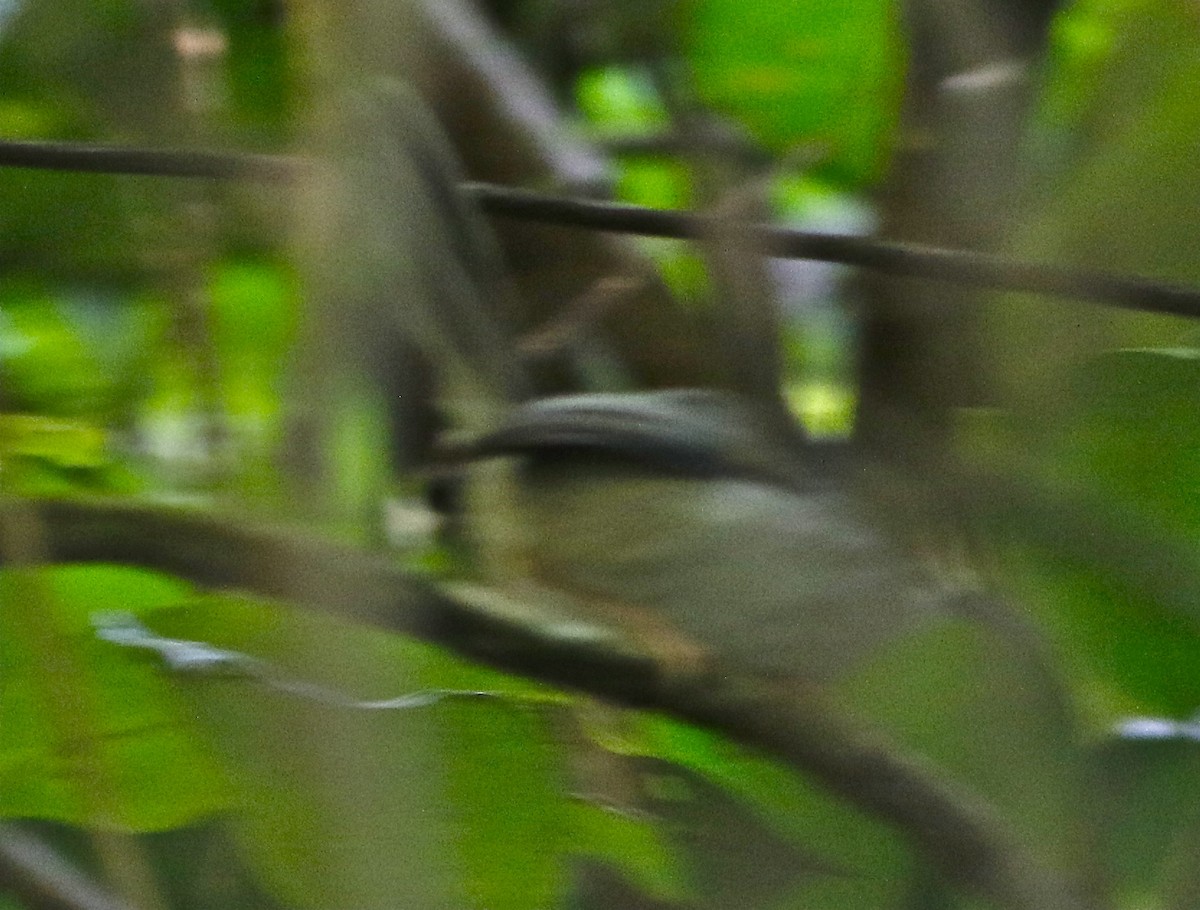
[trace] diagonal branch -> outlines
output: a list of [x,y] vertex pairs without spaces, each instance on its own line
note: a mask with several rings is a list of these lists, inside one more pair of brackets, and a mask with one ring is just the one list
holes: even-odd
[[851,803],[894,824],[936,869],[1007,910],[1087,910],[1069,883],[1048,870],[1018,842],[987,804],[938,776],[920,760],[829,706],[819,692],[781,692],[765,682],[723,671],[700,679],[677,679],[614,633],[581,635],[578,622],[566,630],[532,609],[493,593],[464,588],[438,589],[413,577],[385,557],[290,530],[276,529],[190,510],[115,500],[49,500],[33,502],[45,525],[48,557],[58,561],[114,561],[170,571],[206,586],[241,589],[365,621],[448,648],[473,659],[633,707],[661,710],[768,752],[817,779]]
[[[809,259],[856,266],[888,274],[962,284],[1005,291],[1027,292],[1087,300],[1139,311],[1200,318],[1200,289],[1171,283],[1019,260],[997,255],[845,235],[818,233],[764,225],[749,229],[758,249],[780,258]],[[526,190],[475,183],[464,187],[490,215],[599,230],[680,239],[694,238],[704,229],[706,215],[552,195]]]

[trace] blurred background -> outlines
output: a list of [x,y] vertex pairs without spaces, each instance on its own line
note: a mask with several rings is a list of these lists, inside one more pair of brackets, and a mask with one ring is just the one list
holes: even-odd
[[[700,0],[368,0],[349,9],[312,0],[3,0],[0,4],[0,141],[49,141],[308,159],[355,142],[333,126],[344,92],[383,74],[414,87],[447,131],[468,179],[574,197],[719,214],[728,228],[694,242],[493,219],[513,289],[490,302],[519,345],[539,393],[702,387],[735,392],[790,414],[814,442],[880,467],[871,489],[902,525],[933,511],[1034,631],[1039,668],[992,681],[1026,706],[1060,686],[1064,716],[1013,725],[1009,743],[972,735],[977,712],[993,711],[1001,726],[1026,707],[955,703],[982,647],[975,639],[915,642],[838,693],[838,709],[907,737],[1012,812],[1020,837],[1087,879],[1097,907],[1145,910],[1197,906],[1200,663],[1200,340],[1193,320],[1084,301],[888,275],[822,261],[753,256],[737,226],[759,221],[835,235],[912,243],[1193,286],[1200,283],[1200,8],[1188,1]],[[966,897],[925,865],[905,834],[761,753],[661,714],[624,709],[470,663],[434,646],[243,593],[218,595],[159,570],[162,547],[213,559],[196,541],[105,523],[87,533],[128,537],[134,564],[19,566],[53,561],[57,530],[19,504],[86,497],[214,516],[217,537],[244,524],[290,522],[339,545],[379,551],[416,579],[460,578],[469,568],[454,533],[454,491],[433,451],[444,422],[428,357],[392,337],[374,306],[347,306],[328,290],[340,253],[321,223],[328,188],[283,167],[269,176],[217,180],[0,167],[0,486],[5,498],[0,595],[0,819],[0,909],[58,907],[899,908],[1004,906],[999,897]],[[95,639],[96,616],[116,611],[146,620],[129,651]],[[490,693],[379,713],[359,703],[426,689]],[[179,641],[209,642],[212,672],[156,664]],[[1080,778],[1103,799],[1071,805]],[[1054,769],[1034,780],[1019,751]]]

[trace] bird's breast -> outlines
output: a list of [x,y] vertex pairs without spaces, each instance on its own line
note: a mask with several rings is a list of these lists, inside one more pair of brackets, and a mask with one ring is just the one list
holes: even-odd
[[851,496],[833,491],[798,494],[748,480],[680,477],[643,471],[616,461],[582,459],[527,469],[519,486],[532,560],[543,580],[583,596],[642,610],[677,629],[721,661],[765,673],[833,680],[891,641],[932,620],[938,615],[939,592],[916,562],[902,553],[855,511]]

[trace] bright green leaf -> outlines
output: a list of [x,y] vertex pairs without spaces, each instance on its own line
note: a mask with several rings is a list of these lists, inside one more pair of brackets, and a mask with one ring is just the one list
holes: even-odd
[[210,276],[208,289],[213,315],[213,341],[220,367],[220,384],[230,416],[248,419],[268,429],[280,411],[283,376],[288,363],[288,353],[294,337],[299,308],[294,278],[281,263],[236,259],[216,263]]
[[[33,577],[34,588],[10,573],[0,574],[0,675],[6,682],[0,689],[0,815],[52,819],[80,825],[96,824],[95,812],[102,810],[111,822],[133,830],[159,830],[193,821],[228,807],[228,797],[218,771],[197,737],[173,689],[143,657],[97,640],[90,624],[93,613],[117,610],[143,614],[171,606],[190,593],[187,585],[154,573],[99,565],[50,568]],[[78,669],[73,679],[48,681],[27,611],[49,605],[60,647],[67,649]],[[103,779],[81,776],[85,767],[102,768]],[[69,690],[72,706],[56,702]],[[31,590],[41,595],[36,603],[26,599]],[[93,755],[89,765],[79,758],[80,753]],[[73,729],[62,728],[67,718],[73,718]]]
[[105,430],[91,424],[34,415],[12,414],[0,414],[0,458],[33,457],[45,459],[65,467],[80,468],[100,467],[108,461]]
[[656,132],[669,127],[670,118],[650,79],[644,74],[628,67],[612,66],[588,70],[579,76],[575,87],[577,103],[590,125],[602,133],[611,132],[619,136]]
[[242,843],[274,891],[295,907],[457,906],[467,897],[489,907],[532,908],[551,904],[566,886],[562,867],[573,842],[556,769],[557,757],[540,706],[560,699],[541,687],[463,663],[431,647],[379,632],[256,602],[211,599],[163,617],[156,629],[164,634],[209,642],[266,660],[283,676],[363,700],[437,688],[489,691],[496,697],[444,701],[412,709],[374,711],[314,702],[302,693],[291,695],[248,681],[196,680],[185,689],[211,731],[233,779]]
[[831,153],[821,170],[843,184],[858,185],[879,178],[886,164],[898,118],[904,75],[904,59],[897,6],[875,0],[841,0],[835,3],[814,3],[795,0],[692,0],[684,37],[685,50],[701,99],[717,110],[738,118],[759,140],[780,151],[803,143],[819,143]]
[[32,287],[11,285],[0,292],[0,380],[8,407],[67,416],[93,416],[103,409],[110,389],[100,368],[81,337],[59,308],[53,294]]

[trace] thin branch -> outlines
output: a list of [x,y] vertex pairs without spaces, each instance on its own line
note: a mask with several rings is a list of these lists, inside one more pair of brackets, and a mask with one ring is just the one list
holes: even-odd
[[[1002,256],[843,235],[818,233],[768,226],[749,229],[759,249],[779,258],[811,259],[855,266],[895,275],[920,278],[1009,291],[1019,291],[1085,299],[1134,310],[1200,318],[1200,289],[1152,280],[1010,259]],[[563,197],[526,190],[471,182],[463,188],[491,215],[637,235],[689,239],[701,233],[706,216],[686,212],[652,209],[633,205]]]
[[[748,229],[758,248],[778,258],[810,259],[856,266],[894,275],[1009,291],[1036,293],[1096,302],[1137,311],[1200,318],[1200,289],[1178,284],[1011,259],[1003,256],[851,236],[810,232],[772,226],[760,226]],[[0,141],[0,166],[132,175],[277,181],[294,180],[305,164],[295,157],[147,149],[73,143]],[[635,235],[690,239],[701,235],[707,215],[568,197],[485,183],[465,183],[461,188],[488,213],[495,216]]]
[[284,181],[295,178],[300,164],[298,159],[278,156],[146,148],[88,143],[53,142],[0,140],[0,166],[76,172],[211,179],[234,179]]
[[467,588],[437,589],[412,577],[388,558],[293,531],[276,529],[189,510],[114,500],[48,500],[35,503],[46,529],[48,554],[58,561],[114,561],[174,572],[206,586],[240,589],[374,624],[452,649],[469,658],[634,707],[660,710],[764,750],[821,781],[852,804],[894,824],[934,866],[969,889],[1010,910],[1086,910],[1070,885],[1049,871],[1012,834],[987,805],[960,790],[914,756],[826,704],[820,693],[780,689],[724,670],[702,679],[680,680],[612,631],[581,636],[578,622],[563,632],[534,609],[493,592]]

